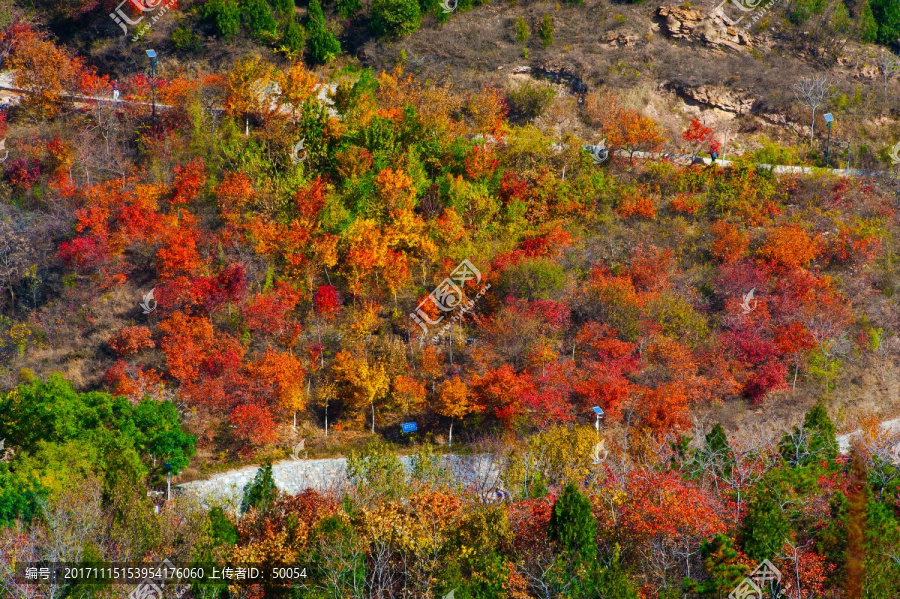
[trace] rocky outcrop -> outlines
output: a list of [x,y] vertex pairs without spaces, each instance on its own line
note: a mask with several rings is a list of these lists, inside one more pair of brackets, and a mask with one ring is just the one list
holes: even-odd
[[682,96],[704,106],[715,108],[738,115],[749,114],[754,104],[754,99],[747,91],[707,85],[694,86],[678,85],[671,85],[670,87]]
[[637,34],[621,32],[611,31],[604,34],[600,39],[601,45],[609,48],[635,46],[639,43],[641,39]]
[[658,9],[657,14],[663,23],[663,28],[670,37],[700,42],[710,47],[722,49],[727,48],[737,50],[754,45],[753,37],[743,29],[729,26],[724,22],[720,16],[704,12],[696,9],[663,6]]
[[542,78],[555,84],[565,86],[571,93],[580,94],[586,93],[588,89],[587,86],[578,74],[568,66],[546,63],[537,66],[531,69],[530,73],[533,77]]

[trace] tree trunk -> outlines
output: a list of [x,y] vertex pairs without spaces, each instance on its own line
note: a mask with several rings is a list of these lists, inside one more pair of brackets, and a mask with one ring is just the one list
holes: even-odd
[[812,112],[811,130],[810,143],[810,149],[812,149],[813,142],[814,136],[814,131],[815,115],[816,109],[814,108],[813,107]]
[[371,405],[372,407],[372,432],[374,435],[375,431],[375,411],[374,400]]
[[452,435],[453,421],[451,418],[451,421],[449,431],[449,437],[448,444],[451,448],[452,446]]
[[325,409],[325,436],[328,437],[328,406],[326,402]]

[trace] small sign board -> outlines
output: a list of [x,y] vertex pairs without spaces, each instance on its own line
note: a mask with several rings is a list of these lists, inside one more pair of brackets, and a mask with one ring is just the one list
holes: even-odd
[[401,425],[403,433],[409,433],[417,431],[417,426],[416,422],[406,422]]
[[597,406],[593,407],[593,411],[599,416],[601,416],[604,414],[603,410],[599,407],[595,407]]

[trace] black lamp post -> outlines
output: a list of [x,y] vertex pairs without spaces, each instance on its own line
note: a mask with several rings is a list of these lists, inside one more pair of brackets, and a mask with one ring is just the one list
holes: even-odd
[[826,169],[829,165],[830,137],[831,131],[834,118],[831,113],[827,113],[822,116],[826,122],[828,132],[826,148]]
[[152,115],[155,120],[156,115],[155,104],[155,73],[157,62],[157,55],[154,49],[150,49],[146,51],[146,53],[150,60],[151,70],[151,79],[152,101]]

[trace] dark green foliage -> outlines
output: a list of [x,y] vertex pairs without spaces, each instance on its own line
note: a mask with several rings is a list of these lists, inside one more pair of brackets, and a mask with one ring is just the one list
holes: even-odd
[[210,26],[218,37],[224,38],[228,38],[234,35],[240,30],[241,22],[241,10],[238,4],[235,0],[210,0],[200,7],[199,11],[201,19]]
[[888,597],[900,587],[900,561],[886,557],[894,555],[900,544],[900,520],[895,509],[890,503],[884,502],[869,501],[866,515],[864,579],[864,597]]
[[789,19],[792,24],[799,25],[805,22],[813,16],[821,13],[827,6],[826,0],[799,0],[793,4],[793,9],[789,14]]
[[307,26],[309,36],[307,41],[308,55],[311,62],[315,64],[324,64],[334,59],[341,52],[341,46],[334,34],[327,30],[324,24],[317,21],[311,21]]
[[308,6],[306,21],[308,55],[311,62],[315,64],[324,64],[334,59],[341,51],[340,43],[333,34],[327,29],[324,13],[318,0],[311,0]]
[[814,452],[819,453],[824,457],[831,460],[835,459],[838,454],[838,449],[835,432],[835,428],[827,413],[823,403],[819,402],[805,417],[803,427],[813,432],[810,444],[810,450]]
[[336,13],[341,17],[345,19],[349,19],[361,10],[361,4],[360,0],[337,0],[336,5]]
[[271,5],[275,12],[284,17],[293,15],[295,8],[295,0],[271,0]]
[[494,551],[479,551],[477,556],[469,560],[466,568],[461,564],[455,562],[450,564],[444,574],[442,586],[446,593],[455,588],[454,597],[458,599],[490,599],[503,596],[503,588],[508,576],[508,572],[504,556]]
[[399,37],[411,34],[419,28],[422,18],[421,10],[417,0],[373,0],[371,8],[370,27],[375,35],[382,38]]
[[749,506],[743,529],[743,545],[744,551],[753,561],[757,562],[771,558],[779,553],[790,530],[790,523],[781,508],[772,498],[770,494],[763,492]]
[[572,556],[577,556],[586,561],[591,560],[596,556],[597,548],[596,542],[597,524],[591,512],[591,504],[587,497],[580,492],[576,484],[569,482],[555,502],[548,526],[548,535],[550,540],[557,543],[565,554]]
[[838,454],[838,448],[835,436],[835,429],[823,404],[819,402],[811,411],[806,414],[802,427],[794,427],[792,433],[784,435],[778,447],[782,456],[791,466],[803,466],[815,462],[833,462]]
[[701,553],[704,569],[710,577],[698,584],[696,590],[701,596],[724,597],[739,584],[749,570],[747,566],[738,562],[738,552],[734,549],[732,540],[727,536],[720,534],[712,538],[701,542]]
[[251,35],[261,37],[268,35],[274,35],[277,29],[277,23],[274,18],[270,7],[266,0],[243,0],[241,8],[242,15],[246,26]]
[[548,47],[553,44],[555,28],[552,17],[548,14],[545,14],[538,29],[538,35],[544,48]]
[[282,40],[282,44],[295,54],[301,54],[306,43],[307,37],[306,32],[296,19],[290,18],[285,27]]
[[145,433],[136,437],[135,448],[142,454],[152,455],[157,461],[170,464],[170,472],[175,475],[182,471],[189,463],[189,458],[194,452],[194,437],[183,432],[176,406],[170,402],[142,401],[134,410],[132,417],[135,425]]
[[265,513],[273,505],[278,493],[277,489],[274,482],[271,463],[267,463],[260,468],[252,481],[245,487],[241,507],[241,513],[247,513],[252,507]]
[[896,44],[900,38],[900,3],[896,0],[870,0],[871,11],[877,24],[877,31],[876,38],[879,43],[887,45]]
[[306,16],[307,22],[313,22],[313,21],[324,24],[326,21],[324,12],[319,1],[317,0],[310,0],[307,8],[307,12]]
[[236,528],[229,518],[225,514],[221,507],[214,507],[209,512],[207,516],[210,524],[210,534],[215,543],[230,546],[237,544],[238,538],[238,533]]

